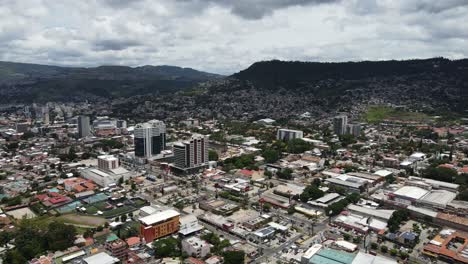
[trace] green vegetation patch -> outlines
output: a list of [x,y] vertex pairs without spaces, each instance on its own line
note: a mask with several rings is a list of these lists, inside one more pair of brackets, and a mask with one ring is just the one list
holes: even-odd
[[105,219],[101,217],[93,216],[89,216],[73,214],[68,214],[58,217],[57,219],[61,222],[74,225],[93,226],[95,227],[106,224],[106,219]]
[[365,115],[365,121],[372,123],[376,123],[380,122],[384,120],[391,120],[412,121],[420,121],[425,120],[429,117],[423,113],[411,112],[393,108],[386,106],[370,106],[367,111]]

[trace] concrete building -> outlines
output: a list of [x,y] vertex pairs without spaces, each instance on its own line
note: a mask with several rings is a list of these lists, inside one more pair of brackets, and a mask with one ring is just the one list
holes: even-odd
[[42,108],[43,114],[43,124],[45,125],[49,125],[50,121],[49,109],[48,106],[46,106]]
[[133,174],[122,167],[118,167],[114,169],[106,171],[99,169],[91,167],[92,168],[88,168],[79,170],[81,177],[91,180],[97,184],[104,187],[112,184],[116,184],[121,177],[125,180],[130,179]]
[[117,128],[127,128],[127,121],[123,120],[117,120],[116,123]]
[[179,223],[180,214],[176,211],[172,209],[168,210],[162,211],[139,219],[140,223],[140,234],[144,239],[145,243],[150,243],[159,238],[167,236],[179,232],[180,221]]
[[166,126],[163,121],[156,120],[152,120],[145,123],[137,124],[134,129],[135,156],[143,158],[149,159],[161,153],[166,147]]
[[194,127],[199,126],[199,120],[191,118],[188,118],[188,119],[180,121],[180,124],[183,125],[187,127]]
[[279,129],[277,132],[277,140],[289,141],[290,140],[298,138],[303,138],[303,131],[298,130],[284,129]]
[[126,259],[127,257],[128,250],[127,247],[127,243],[120,239],[117,239],[117,240],[106,242],[105,247],[111,254],[113,256],[121,260],[122,261]]
[[349,134],[354,136],[355,137],[359,137],[361,133],[361,125],[359,124],[348,124],[346,127],[346,134]]
[[180,220],[180,227],[179,234],[183,236],[187,236],[200,231],[204,228],[201,224],[200,225],[197,218],[195,215],[189,214],[191,215],[186,215],[181,217]]
[[91,135],[90,124],[90,118],[87,116],[79,116],[78,119],[78,134],[79,138],[82,138],[87,137]]
[[120,166],[119,163],[119,159],[116,157],[112,155],[100,155],[102,156],[98,156],[98,168],[102,170],[107,171],[116,169]]
[[190,256],[198,258],[203,258],[208,254],[210,253],[210,244],[207,242],[197,237],[191,237],[183,240],[182,241],[182,250]]
[[117,133],[117,120],[106,117],[99,117],[99,118],[93,121],[93,125],[94,133],[97,136],[109,136],[116,135]]
[[339,250],[328,248],[320,244],[315,244],[302,255],[300,264],[329,264],[327,263],[341,264],[397,264],[397,261],[386,257],[380,256],[376,256],[369,254],[361,252],[355,254]]
[[346,133],[347,123],[348,122],[347,117],[346,115],[338,115],[340,116],[336,116],[333,120],[333,129],[335,134],[338,135],[343,135]]
[[174,150],[174,165],[176,168],[184,170],[208,166],[208,137],[201,135],[194,135],[189,141],[178,142],[173,145]]
[[338,177],[325,179],[325,181],[328,185],[329,187],[334,188],[342,188],[350,192],[362,193],[363,192],[367,189],[368,181],[354,177],[346,175],[343,174]]
[[84,263],[89,264],[111,264],[118,263],[121,261],[117,258],[113,257],[108,254],[104,252],[100,252],[102,253],[95,254],[83,259]]
[[21,123],[16,123],[16,132],[20,133],[24,133],[29,131],[30,129],[30,124],[27,122],[23,122]]

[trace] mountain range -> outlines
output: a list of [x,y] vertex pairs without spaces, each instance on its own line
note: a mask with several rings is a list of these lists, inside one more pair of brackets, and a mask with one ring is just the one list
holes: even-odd
[[78,67],[65,67],[11,62],[0,62],[0,102],[26,102],[61,101],[78,101],[88,99],[111,98],[126,97],[138,94],[155,94],[171,92],[189,88],[201,82],[222,77],[218,75],[195,70],[190,68],[184,68],[172,66],[144,66],[138,67],[116,66],[102,66],[90,68]]
[[222,114],[232,115],[251,111],[254,105],[257,112],[271,113],[277,109],[282,112],[286,110],[293,111],[328,112],[334,110],[348,110],[356,105],[382,103],[410,106],[416,110],[431,111],[467,112],[468,106],[468,59],[452,60],[441,58],[395,61],[387,61],[338,62],[334,63],[290,61],[266,61],[256,62],[246,69],[230,76],[222,76],[190,69],[171,66],[144,66],[140,67],[106,66],[91,68],[76,68],[5,62],[0,62],[0,102],[64,101],[93,100],[130,97],[136,95],[172,95],[179,91],[204,91],[191,94],[200,107]]

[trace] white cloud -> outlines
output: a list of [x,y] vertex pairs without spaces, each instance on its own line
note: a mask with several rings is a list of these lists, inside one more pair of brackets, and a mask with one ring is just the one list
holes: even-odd
[[194,0],[136,0],[132,1],[112,0],[59,1],[47,0],[4,0],[0,6],[0,59],[14,61],[76,66],[94,66],[106,64],[131,65],[174,65],[227,74],[241,70],[256,61],[268,59],[333,61],[420,58],[439,56],[454,58],[468,57],[468,3],[464,0],[433,1],[429,0],[331,0],[289,0],[285,1],[247,0],[232,1]]

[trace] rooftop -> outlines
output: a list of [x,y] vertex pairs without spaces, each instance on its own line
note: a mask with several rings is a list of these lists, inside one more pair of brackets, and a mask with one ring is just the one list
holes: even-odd
[[457,195],[456,193],[444,190],[431,190],[428,194],[424,196],[421,200],[425,202],[443,206],[445,207],[446,205],[455,199]]
[[411,186],[404,186],[393,193],[396,195],[406,197],[414,199],[420,199],[430,191],[427,190],[419,187]]
[[148,226],[148,225],[152,225],[156,223],[161,222],[180,215],[180,213],[172,209],[171,209],[160,212],[158,212],[154,214],[141,218],[140,217],[140,222]]
[[86,258],[84,258],[84,262],[87,264],[111,264],[118,263],[120,260],[111,256],[108,254],[104,252],[103,252],[96,254]]

